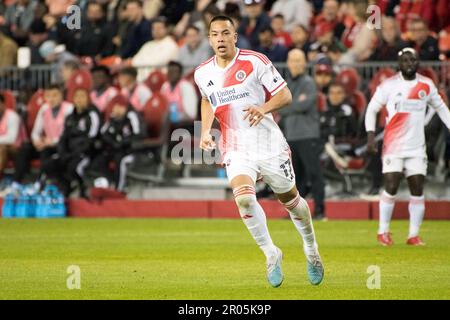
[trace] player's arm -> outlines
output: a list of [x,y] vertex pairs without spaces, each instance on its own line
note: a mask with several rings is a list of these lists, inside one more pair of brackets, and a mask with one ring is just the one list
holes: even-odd
[[439,117],[449,130],[450,130],[450,112],[448,107],[443,100],[441,96],[440,96],[436,87],[432,86],[431,92],[430,95],[430,106],[435,110]]
[[202,97],[201,104],[201,135],[200,148],[208,151],[213,150],[216,146],[214,142],[210,133],[211,128],[214,120],[214,115],[213,110],[210,103],[206,97]]
[[250,122],[250,126],[254,126],[258,124],[263,118],[264,114],[273,112],[284,107],[288,105],[292,102],[292,95],[288,87],[286,86],[278,92],[268,101],[263,105],[259,107],[253,106],[249,106],[244,109],[245,113],[244,120],[248,118]]
[[365,118],[365,126],[367,134],[367,148],[368,152],[372,153],[376,153],[377,151],[375,137],[376,121],[378,113],[386,102],[381,87],[378,87],[374,95],[370,101],[367,108]]

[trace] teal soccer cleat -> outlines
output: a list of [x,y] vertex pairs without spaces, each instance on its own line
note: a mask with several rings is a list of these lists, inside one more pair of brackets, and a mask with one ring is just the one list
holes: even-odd
[[306,255],[307,259],[307,270],[309,281],[314,285],[318,285],[322,282],[324,275],[324,269],[320,256],[318,252],[314,254],[310,255]]
[[274,261],[268,261],[267,266],[267,277],[268,281],[272,287],[279,287],[282,283],[284,278],[281,267],[282,257],[282,252],[278,247],[277,250],[277,255],[272,259],[268,259]]

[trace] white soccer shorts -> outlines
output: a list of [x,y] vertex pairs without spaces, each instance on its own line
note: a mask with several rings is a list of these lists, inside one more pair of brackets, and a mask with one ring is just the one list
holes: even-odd
[[275,157],[262,160],[254,160],[246,159],[241,153],[233,152],[229,152],[225,155],[223,163],[225,164],[228,180],[231,182],[237,175],[248,175],[255,184],[257,180],[261,179],[270,186],[273,191],[277,194],[285,193],[291,190],[295,185],[295,175],[289,151],[286,151]]
[[427,175],[427,158],[422,156],[420,157],[411,157],[405,158],[390,156],[384,156],[383,159],[383,173],[400,172],[404,173],[406,177],[414,175]]

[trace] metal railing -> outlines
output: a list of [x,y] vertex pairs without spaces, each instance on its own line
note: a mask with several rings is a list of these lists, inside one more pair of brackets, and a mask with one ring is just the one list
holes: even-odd
[[[10,90],[14,91],[27,90],[36,90],[44,87],[56,79],[61,77],[57,74],[59,71],[55,65],[33,65],[28,68],[24,69],[16,67],[0,68],[0,90]],[[378,71],[383,68],[388,68],[397,69],[397,61],[390,62],[371,62],[357,63],[350,65],[335,65],[333,70],[338,71],[350,67],[354,68],[360,74],[362,81],[363,89]],[[448,86],[450,81],[450,61],[443,62],[437,61],[429,61],[425,62],[421,62],[421,67],[425,67],[433,69],[437,76],[441,86]],[[284,77],[288,71],[286,63],[277,63],[275,65]],[[147,73],[154,68],[161,68],[157,66],[148,66],[138,68],[139,72]],[[311,75],[313,74],[314,64],[307,64],[307,72]]]

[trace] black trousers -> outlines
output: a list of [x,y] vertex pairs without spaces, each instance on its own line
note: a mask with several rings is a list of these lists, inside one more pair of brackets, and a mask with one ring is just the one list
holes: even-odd
[[85,169],[90,164],[90,158],[87,156],[79,154],[81,155],[73,155],[69,157],[64,157],[64,155],[58,155],[57,157],[53,157],[49,160],[42,164],[42,172],[50,179],[56,180],[65,195],[68,196],[71,192],[71,184],[74,180],[80,188],[81,195],[84,196],[84,183],[83,178]]
[[30,161],[36,159],[40,159],[41,163],[41,173],[43,167],[45,167],[48,163],[53,161],[52,158],[57,152],[56,147],[50,147],[46,148],[39,152],[36,149],[31,142],[25,142],[19,149],[16,156],[14,177],[13,175],[14,181],[21,183],[23,182],[24,178],[30,171]]
[[[134,160],[135,156],[131,154],[123,152],[123,153],[104,152],[93,158],[90,168],[93,173],[96,177],[106,177],[110,181],[114,182],[116,190],[123,191],[125,187],[126,180],[126,176],[128,171],[128,167]],[[114,166],[112,169],[110,166],[111,162],[112,162]]]
[[324,213],[325,186],[320,163],[320,156],[322,149],[322,144],[320,138],[314,138],[312,139],[306,139],[293,141],[289,141],[290,149],[291,147],[293,165],[296,176],[296,185],[302,197],[306,197],[311,191],[315,204],[315,213]]

